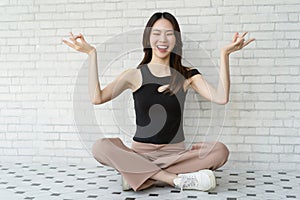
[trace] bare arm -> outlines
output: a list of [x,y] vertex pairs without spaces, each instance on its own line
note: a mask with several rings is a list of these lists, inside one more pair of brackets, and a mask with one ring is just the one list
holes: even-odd
[[101,88],[98,76],[98,69],[97,58],[97,54],[96,50],[89,52],[89,59],[88,78],[88,83],[89,93],[90,99],[93,104],[100,104],[101,102]]
[[207,82],[203,76],[201,75],[196,75],[192,77],[190,82],[191,86],[194,90],[205,98],[209,100],[218,104],[225,104],[229,101],[230,81],[229,57],[229,55],[233,52],[241,49],[247,45],[251,42],[255,40],[254,38],[250,39],[249,40],[245,42],[244,37],[247,33],[247,31],[240,36],[237,32],[233,38],[232,43],[222,48],[221,52],[220,61],[220,71],[219,80],[217,88],[215,88]]
[[[119,75],[114,81],[109,84],[102,90],[100,86],[100,82],[98,77],[98,73],[97,54],[96,49],[87,43],[84,38],[82,34],[75,36],[70,32],[70,39],[72,42],[66,41],[68,40],[63,40],[63,42],[72,48],[78,51],[88,54],[89,58],[88,81],[89,94],[91,102],[94,104],[99,104],[104,103],[112,99],[117,96],[125,90],[131,87],[130,77],[134,74],[133,69],[126,70]],[[77,39],[80,39],[81,42],[78,42]]]

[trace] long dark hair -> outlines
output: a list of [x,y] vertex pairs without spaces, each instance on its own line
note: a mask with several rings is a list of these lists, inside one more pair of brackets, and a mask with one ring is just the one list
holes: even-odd
[[[169,86],[164,92],[165,93],[169,93],[170,95],[174,94],[179,91],[179,90],[183,85],[185,78],[189,78],[188,68],[182,65],[182,45],[183,47],[182,41],[179,24],[178,23],[175,17],[171,14],[167,12],[157,12],[152,15],[146,25],[143,35],[143,45],[144,57],[143,59],[137,68],[139,68],[143,66],[141,65],[147,64],[151,61],[152,57],[152,49],[150,43],[150,39],[151,29],[156,21],[163,18],[169,20],[173,27],[176,40],[176,43],[170,55],[170,62],[169,64],[171,68],[171,78]],[[172,73],[173,71],[177,72],[179,73]]]

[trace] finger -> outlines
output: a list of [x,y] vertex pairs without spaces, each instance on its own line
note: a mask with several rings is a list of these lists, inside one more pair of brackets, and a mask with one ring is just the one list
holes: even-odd
[[243,37],[249,32],[245,32],[240,36]]
[[75,45],[72,43],[64,39],[62,39],[63,43],[64,43],[70,47],[73,48],[75,48]]
[[234,35],[233,40],[232,38],[232,42],[236,42],[236,41],[238,37],[238,33],[237,31]]
[[72,32],[70,32],[70,36],[69,39],[73,41],[75,40],[75,38]]
[[82,35],[78,34],[80,35],[76,35],[74,38],[76,41],[79,37],[80,39]]
[[74,38],[74,36],[72,32],[70,32],[70,37]]
[[80,46],[79,42],[78,41],[77,42],[75,38],[70,38],[70,41],[71,39],[74,45],[74,48],[76,46]]
[[243,45],[243,44],[245,40],[244,38],[240,37],[238,37],[237,41],[235,43],[236,46],[240,46]]
[[74,36],[72,32],[70,32],[70,40],[71,40],[75,43],[73,44],[77,44],[79,43],[75,40],[78,39],[78,36]]
[[81,42],[85,43],[86,42],[83,35],[81,33],[79,34]]
[[79,45],[79,44],[78,40],[77,42],[78,36],[71,35],[73,36],[69,37],[69,38],[75,45]]
[[158,90],[160,92],[162,92],[166,90],[169,85],[168,83],[168,85],[164,85],[159,87]]
[[75,40],[74,35],[71,35],[69,38],[70,40],[74,42]]
[[81,43],[86,43],[86,42],[82,34],[81,33],[75,37],[75,42],[73,42],[77,45],[79,45],[79,41],[78,43],[77,39],[80,39]]
[[249,44],[255,40],[255,38],[252,38],[248,40],[243,44],[243,47],[247,46]]

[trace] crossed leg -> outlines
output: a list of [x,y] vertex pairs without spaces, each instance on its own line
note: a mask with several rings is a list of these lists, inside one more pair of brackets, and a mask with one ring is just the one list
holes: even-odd
[[184,153],[171,165],[163,169],[162,169],[149,160],[135,152],[131,149],[124,145],[122,141],[118,138],[104,138],[96,141],[92,150],[94,158],[103,165],[111,166],[120,172],[135,191],[147,188],[154,184],[156,180],[161,181],[173,186],[173,182],[174,178],[177,178],[177,174],[193,172],[203,169],[216,169],[224,165],[227,160],[229,153],[228,149],[224,144],[219,142],[211,143],[197,143],[195,148]]

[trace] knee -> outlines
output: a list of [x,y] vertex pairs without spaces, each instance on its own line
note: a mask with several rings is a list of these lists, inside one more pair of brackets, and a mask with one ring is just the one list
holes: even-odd
[[103,154],[105,154],[108,150],[111,145],[109,145],[109,144],[111,140],[110,138],[103,138],[96,140],[97,141],[93,144],[92,149],[92,155],[96,158]]
[[220,142],[218,142],[214,145],[216,145],[215,147],[218,152],[218,154],[220,159],[220,161],[221,159],[224,164],[228,159],[229,155],[229,151],[226,145]]

